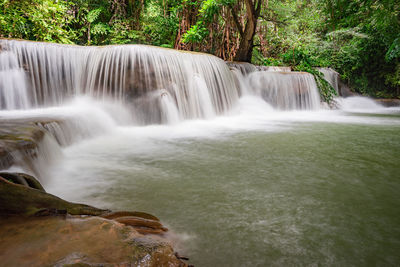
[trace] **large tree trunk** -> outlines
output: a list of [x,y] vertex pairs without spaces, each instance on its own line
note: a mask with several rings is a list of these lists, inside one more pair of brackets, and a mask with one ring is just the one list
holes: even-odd
[[239,48],[234,59],[236,61],[251,62],[252,56],[253,46],[254,48],[253,40],[256,33],[257,27],[258,17],[260,16],[261,6],[261,0],[244,0],[246,7],[246,24],[244,30],[242,27],[238,19],[236,12],[232,9],[231,9],[234,20],[240,34],[241,38]]
[[234,59],[236,61],[251,62],[252,57],[253,45],[253,41],[255,33],[256,33],[257,20],[256,18],[254,22],[254,17],[250,18],[248,18],[248,20],[246,24],[246,26],[240,41],[239,48]]

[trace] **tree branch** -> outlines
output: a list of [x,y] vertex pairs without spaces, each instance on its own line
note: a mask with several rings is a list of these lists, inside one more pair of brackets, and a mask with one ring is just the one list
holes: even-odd
[[257,19],[260,15],[262,3],[262,0],[258,0],[257,2],[256,0],[255,7],[255,16]]

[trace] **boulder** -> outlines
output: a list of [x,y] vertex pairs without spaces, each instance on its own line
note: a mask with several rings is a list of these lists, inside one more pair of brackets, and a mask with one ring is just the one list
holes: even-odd
[[[104,214],[107,210],[98,209],[87,205],[74,203],[69,202],[55,196],[47,193],[42,190],[33,188],[28,185],[15,183],[6,177],[11,177],[11,174],[7,173],[0,175],[0,215],[12,215],[29,216],[41,214],[45,211],[51,213],[53,210],[55,214],[66,213],[73,215],[99,215]],[[17,174],[12,174],[17,177]]]
[[1,177],[16,184],[20,184],[23,185],[45,192],[44,188],[36,178],[30,175],[23,173],[14,173],[4,172],[0,172],[0,177]]
[[158,218],[148,213],[132,211],[125,211],[113,212],[78,203],[72,203],[45,192],[39,181],[32,176],[22,173],[0,172],[0,260],[4,266],[172,266],[187,266],[175,252],[164,235],[169,230],[162,225]]
[[98,217],[82,218],[69,217],[65,218],[59,217],[35,217],[28,220],[18,217],[14,217],[0,220],[0,260],[3,266],[128,266],[188,266],[175,255],[172,247],[165,239],[155,238],[151,236],[143,236],[133,229],[113,221]]

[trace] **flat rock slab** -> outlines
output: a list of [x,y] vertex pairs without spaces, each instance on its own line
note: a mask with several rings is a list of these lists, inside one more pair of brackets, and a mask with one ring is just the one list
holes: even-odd
[[132,228],[110,220],[98,217],[71,217],[65,218],[61,217],[25,218],[13,217],[5,218],[0,217],[0,261],[2,266],[62,266],[66,265],[89,266],[187,266],[175,256],[172,248],[169,244],[158,237],[146,236],[141,235]]

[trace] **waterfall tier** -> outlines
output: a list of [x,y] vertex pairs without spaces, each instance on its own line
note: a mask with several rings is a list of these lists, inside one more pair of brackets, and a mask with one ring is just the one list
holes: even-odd
[[311,110],[319,109],[321,105],[319,91],[313,75],[302,72],[278,71],[278,69],[273,69],[265,71],[255,69],[251,71],[248,65],[231,66],[231,69],[235,74],[241,95],[254,95],[260,97],[275,108],[282,110],[292,110],[296,109],[301,110]]
[[141,45],[123,45],[99,47],[89,47],[4,39],[0,43],[0,109],[4,110],[23,109],[61,105],[74,96],[87,95],[103,100],[109,99],[126,104],[129,108],[135,123],[141,125],[157,123],[172,124],[187,119],[210,118],[227,112],[238,103],[239,96],[248,94],[260,97],[274,107],[282,110],[303,109],[317,109],[320,105],[319,93],[312,75],[290,71],[289,67],[273,67],[257,66],[247,63],[225,62],[217,57],[199,53],[183,52],[174,50]]
[[[163,122],[169,118],[176,119],[204,118],[224,113],[231,108],[238,98],[238,91],[231,73],[223,60],[213,56],[197,53],[190,53],[141,45],[108,46],[104,47],[86,47],[14,40],[0,40],[1,56],[7,60],[0,60],[0,74],[8,79],[1,79],[0,88],[0,109],[20,109],[31,107],[58,105],[73,96],[85,94],[101,98],[112,98],[126,102],[132,103],[133,111],[137,116],[142,124]],[[179,114],[171,115],[171,108]],[[170,107],[166,112],[162,107]]]
[[340,74],[331,68],[318,68],[318,72],[319,71],[324,75],[324,79],[329,82],[332,87],[334,88],[337,93],[339,93],[339,86],[340,78]]
[[261,96],[264,100],[272,105],[276,108],[284,110],[301,109],[318,109],[320,106],[320,98],[317,86],[314,78],[310,73],[294,72],[288,72],[262,71],[260,72],[255,72],[249,75],[249,84],[254,93]]

